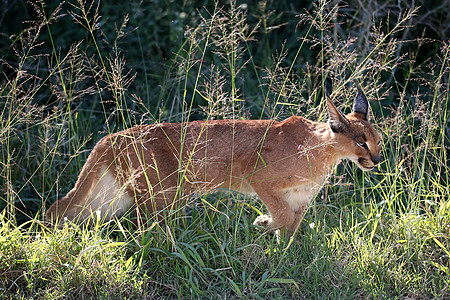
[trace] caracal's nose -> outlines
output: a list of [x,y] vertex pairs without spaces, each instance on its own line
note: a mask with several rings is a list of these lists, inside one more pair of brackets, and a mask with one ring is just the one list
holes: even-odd
[[380,163],[382,161],[382,157],[380,156],[376,156],[371,158],[373,163],[376,165]]

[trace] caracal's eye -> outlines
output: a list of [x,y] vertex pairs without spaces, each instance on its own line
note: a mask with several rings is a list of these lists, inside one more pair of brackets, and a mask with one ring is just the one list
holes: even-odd
[[357,145],[362,148],[367,150],[368,148],[367,144],[364,142],[357,142]]

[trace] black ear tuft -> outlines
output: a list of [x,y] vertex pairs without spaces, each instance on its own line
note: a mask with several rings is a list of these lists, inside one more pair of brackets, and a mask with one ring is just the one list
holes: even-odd
[[355,99],[353,107],[353,112],[360,114],[363,116],[364,120],[368,120],[368,112],[369,104],[367,99],[358,83],[356,83],[357,87],[358,93]]
[[348,120],[345,117],[336,107],[331,100],[327,97],[326,99],[329,116],[329,118],[328,122],[333,132],[341,132],[341,131],[346,129],[350,124]]

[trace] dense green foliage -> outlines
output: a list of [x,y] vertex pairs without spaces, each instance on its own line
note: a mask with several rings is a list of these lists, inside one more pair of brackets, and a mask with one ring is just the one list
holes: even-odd
[[[93,2],[81,0],[28,2],[17,0],[0,3],[0,244],[0,298],[100,298],[109,299],[138,298],[325,298],[347,299],[362,298],[450,298],[450,276],[449,123],[449,27],[448,4],[436,1],[416,8],[406,2],[378,1],[261,1],[257,3],[196,1],[115,1]],[[196,199],[188,208],[174,211],[161,223],[150,220],[148,225],[136,230],[125,218],[105,224],[97,223],[87,230],[70,223],[61,229],[47,228],[42,223],[44,209],[70,190],[90,150],[101,136],[133,125],[212,118],[285,118],[293,113],[324,122],[327,117],[323,99],[326,92],[347,113],[356,93],[354,81],[361,84],[371,103],[373,121],[384,136],[383,161],[377,172],[363,173],[348,161],[341,164],[312,204],[294,239],[278,242],[273,234],[260,231],[250,224],[265,209],[256,198],[222,191]]]

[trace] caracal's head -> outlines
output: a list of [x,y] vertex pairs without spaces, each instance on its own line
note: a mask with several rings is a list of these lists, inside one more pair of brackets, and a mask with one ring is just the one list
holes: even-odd
[[369,104],[364,94],[358,85],[358,94],[355,99],[353,107],[353,111],[345,116],[339,111],[329,98],[327,98],[327,104],[329,115],[329,125],[332,131],[336,147],[341,158],[349,159],[356,163],[360,169],[366,171],[371,170],[382,160],[380,153],[382,142],[382,136],[369,122],[368,116]]

